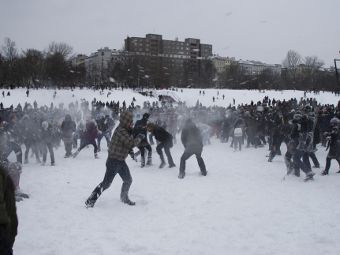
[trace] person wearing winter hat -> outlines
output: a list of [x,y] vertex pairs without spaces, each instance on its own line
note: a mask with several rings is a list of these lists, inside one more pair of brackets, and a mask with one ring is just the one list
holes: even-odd
[[103,180],[93,191],[90,196],[86,201],[85,204],[87,208],[93,207],[97,200],[104,190],[110,187],[113,180],[117,173],[119,174],[123,181],[120,197],[121,201],[126,204],[133,206],[136,203],[129,199],[128,193],[132,183],[132,179],[130,171],[128,166],[125,161],[126,158],[133,147],[138,146],[145,137],[140,133],[135,139],[132,134],[133,115],[130,111],[126,111],[120,114],[120,122],[118,126],[115,130],[112,137],[109,148],[108,157],[106,163],[106,170],[105,175]]

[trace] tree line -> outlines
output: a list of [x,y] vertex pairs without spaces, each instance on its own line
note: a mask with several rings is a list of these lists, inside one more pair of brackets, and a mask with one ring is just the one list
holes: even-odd
[[282,63],[281,72],[274,72],[271,68],[263,69],[260,73],[252,74],[247,73],[239,62],[235,61],[225,67],[222,73],[217,73],[211,59],[199,60],[185,60],[182,68],[176,67],[165,67],[159,58],[152,61],[147,61],[141,57],[130,57],[124,60],[111,61],[105,70],[90,70],[86,71],[84,64],[72,66],[71,61],[74,56],[72,46],[62,42],[53,42],[49,44],[46,50],[29,49],[19,52],[14,41],[6,37],[0,51],[0,87],[4,88],[25,87],[49,87],[53,88],[74,87],[107,87],[120,86],[136,88],[167,88],[172,86],[177,87],[190,87],[209,88],[213,87],[237,89],[275,89],[280,90],[287,89],[339,91],[335,74],[335,70],[323,70],[324,62],[315,56],[302,57],[299,53],[290,49]]
[[289,50],[282,63],[281,72],[276,72],[270,68],[266,68],[258,74],[254,75],[249,75],[238,62],[233,62],[219,75],[218,84],[221,87],[237,89],[241,88],[250,89],[272,89],[281,90],[285,89],[329,91],[339,91],[340,87],[339,81],[337,81],[335,74],[335,68],[327,69],[323,68],[324,62],[316,56],[311,56],[303,57],[297,52],[293,50]]
[[49,44],[46,50],[42,51],[35,49],[29,49],[19,52],[14,41],[9,38],[5,38],[4,43],[1,48],[0,57],[0,87],[62,87],[75,85],[84,81],[85,75],[85,69],[81,68],[75,71],[71,65],[70,60],[73,51],[72,47],[65,43],[59,43],[53,42]]

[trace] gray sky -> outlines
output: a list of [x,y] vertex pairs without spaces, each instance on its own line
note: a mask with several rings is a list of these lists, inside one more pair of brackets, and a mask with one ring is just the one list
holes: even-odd
[[180,42],[189,37],[201,39],[202,43],[212,44],[214,53],[239,59],[259,60],[271,64],[281,64],[289,49],[295,50],[303,56],[317,56],[325,62],[327,67],[333,64],[333,58],[340,58],[340,0],[167,0],[51,0],[0,0],[0,41],[2,45],[5,37],[9,37],[14,40],[19,49],[35,48],[41,50],[46,49],[50,41],[65,42],[71,45],[76,53],[89,54],[104,46],[116,49],[122,48],[126,35],[143,37],[148,33],[162,34],[164,39],[174,40],[177,36]]

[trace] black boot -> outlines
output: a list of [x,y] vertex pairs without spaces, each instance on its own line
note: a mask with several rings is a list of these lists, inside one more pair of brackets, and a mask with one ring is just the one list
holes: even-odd
[[142,168],[145,167],[145,157],[141,157],[141,166]]
[[178,176],[179,179],[183,179],[185,176],[185,172],[183,171],[181,171]]
[[161,153],[160,155],[161,163],[159,167],[159,168],[163,168],[165,166],[165,162],[163,154]]
[[98,197],[96,193],[93,192],[90,196],[85,202],[86,209],[87,208],[93,208]]
[[312,172],[308,172],[310,173],[307,173],[305,179],[304,180],[305,182],[309,181],[314,180],[313,176],[316,174]]
[[152,152],[150,151],[149,150],[148,155],[146,166],[147,165],[149,166],[152,165]]
[[170,165],[169,163],[169,168],[172,168],[177,166],[173,163],[171,163]]
[[91,208],[95,206],[94,205],[99,197],[102,193],[104,189],[102,185],[102,183],[97,186],[96,187],[93,191],[89,197],[85,202],[85,204],[87,208]]
[[148,157],[146,165],[150,166],[151,164],[152,166],[152,158],[150,157]]
[[135,205],[135,202],[131,201],[128,196],[129,189],[131,185],[132,184],[128,182],[124,182],[122,185],[120,198],[122,202],[128,205],[133,206]]
[[124,198],[126,199],[121,199],[122,202],[128,205],[133,206],[136,204],[136,203],[130,200],[129,198]]
[[325,170],[321,172],[321,175],[324,176],[329,174],[330,173],[326,170]]

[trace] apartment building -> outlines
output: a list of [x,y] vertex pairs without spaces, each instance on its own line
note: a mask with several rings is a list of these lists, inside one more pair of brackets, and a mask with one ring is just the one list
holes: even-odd
[[211,59],[215,68],[217,73],[221,73],[225,71],[227,66],[230,66],[232,62],[234,62],[236,61],[235,58],[223,57],[222,57],[218,55],[213,55]]
[[239,60],[238,63],[241,69],[245,75],[257,75],[261,74],[264,70],[270,70],[275,74],[280,75],[281,73],[281,65],[277,64],[272,65],[270,64],[266,64],[258,61],[246,60]]
[[151,78],[160,79],[165,75],[172,76],[175,72],[177,80],[172,82],[179,83],[184,75],[184,69],[188,73],[186,74],[189,78],[199,72],[200,65],[200,61],[208,59],[212,56],[212,45],[208,44],[202,44],[199,39],[191,38],[187,38],[183,41],[179,41],[178,39],[170,40],[163,39],[162,35],[154,34],[146,34],[146,37],[127,37],[125,40],[125,50],[128,52],[130,59],[134,58],[151,76]]

